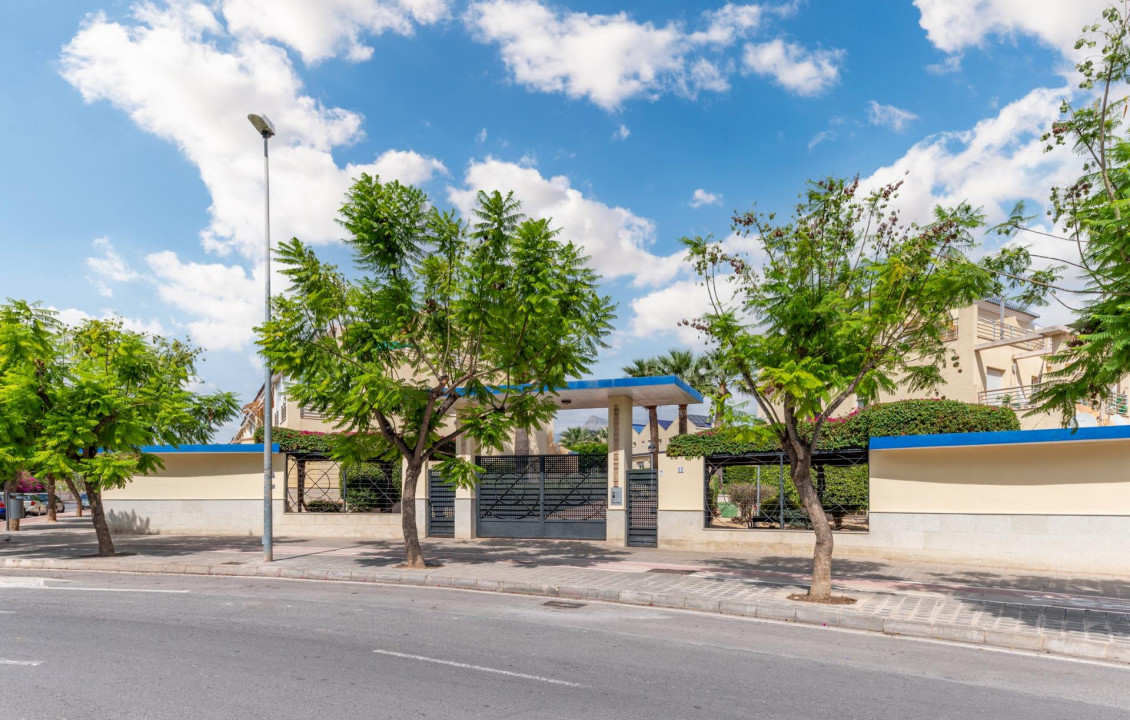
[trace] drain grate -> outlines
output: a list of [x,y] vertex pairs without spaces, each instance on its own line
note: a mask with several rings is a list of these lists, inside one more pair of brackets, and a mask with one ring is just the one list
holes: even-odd
[[244,564],[243,562],[239,561],[230,561],[221,563],[223,565],[240,565]]
[[656,573],[678,575],[690,575],[698,571],[695,570],[685,569],[661,568],[653,568],[646,571],[652,573]]
[[543,606],[561,609],[576,609],[584,607],[586,603],[564,601],[554,600],[543,602]]

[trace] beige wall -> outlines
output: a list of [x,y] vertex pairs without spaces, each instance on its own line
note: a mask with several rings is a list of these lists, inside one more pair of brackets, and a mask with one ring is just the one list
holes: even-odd
[[1056,515],[1130,515],[1130,440],[1059,442],[965,447],[876,450],[871,451],[871,512]]
[[[153,475],[137,477],[123,488],[104,491],[103,497],[108,500],[254,500],[263,498],[263,454],[251,453],[166,453],[158,454],[166,467]],[[274,474],[274,499],[281,500],[284,495],[285,455],[275,454],[273,460]]]

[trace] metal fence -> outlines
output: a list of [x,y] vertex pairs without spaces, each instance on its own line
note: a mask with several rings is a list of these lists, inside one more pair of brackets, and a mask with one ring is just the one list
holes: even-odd
[[[733,529],[809,529],[812,525],[790,477],[790,466],[783,452],[710,457],[706,459],[706,475],[704,485],[705,527]],[[825,513],[835,529],[845,531],[868,531],[869,471],[865,449],[834,452],[817,453],[813,460],[812,480]]]
[[349,468],[343,467],[326,455],[311,453],[286,455],[286,479],[285,512],[334,513],[385,513],[401,511],[401,464],[394,462],[376,461]]

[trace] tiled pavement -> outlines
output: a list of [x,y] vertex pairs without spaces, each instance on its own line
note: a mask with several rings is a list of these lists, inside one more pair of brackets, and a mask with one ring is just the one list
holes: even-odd
[[810,562],[808,558],[615,547],[604,543],[561,541],[425,541],[425,556],[441,566],[418,572],[398,568],[403,553],[398,543],[343,540],[276,540],[274,564],[261,563],[258,539],[173,536],[117,537],[118,558],[94,558],[96,544],[88,521],[69,517],[57,525],[33,518],[9,541],[0,543],[0,568],[69,569],[267,576],[444,586],[683,608],[1033,650],[1130,663],[1130,580],[1113,577],[1021,572],[986,567],[841,559],[834,562],[835,589],[858,600],[852,606],[820,606],[786,600],[786,595],[803,589]]

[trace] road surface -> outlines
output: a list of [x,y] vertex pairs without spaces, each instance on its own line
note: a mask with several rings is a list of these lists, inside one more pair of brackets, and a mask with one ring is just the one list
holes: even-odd
[[542,598],[418,588],[214,577],[14,572],[0,572],[0,718],[206,719],[469,718],[667,719],[778,718],[943,718],[1106,719],[1130,717],[1130,668],[826,629],[683,612],[592,603],[576,608],[553,608]]

